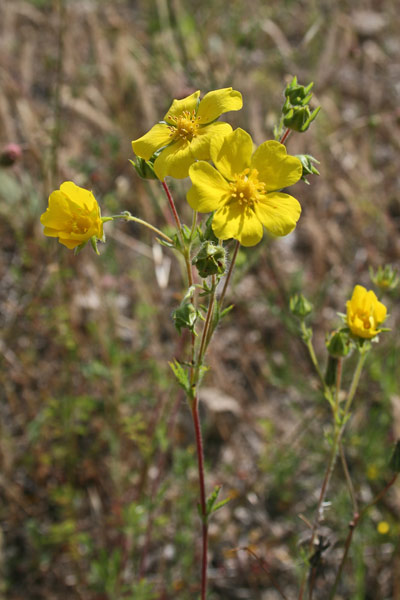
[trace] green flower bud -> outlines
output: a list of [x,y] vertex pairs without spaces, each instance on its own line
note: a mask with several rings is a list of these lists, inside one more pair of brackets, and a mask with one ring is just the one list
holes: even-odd
[[301,319],[305,318],[307,316],[311,313],[313,309],[313,305],[301,294],[294,294],[290,299],[289,308],[293,315]]
[[400,280],[396,270],[392,268],[393,267],[388,264],[383,267],[380,265],[375,273],[371,266],[370,270],[370,277],[374,284],[382,290],[391,290],[395,288],[398,284]]
[[290,103],[295,106],[304,105],[308,103],[312,96],[313,95],[309,93],[313,86],[313,81],[307,87],[297,84],[297,77],[295,76],[289,85],[288,84],[285,90],[285,97],[289,99]]
[[330,355],[335,358],[342,358],[348,355],[351,349],[351,341],[348,332],[341,330],[332,333],[326,344],[327,349]]
[[174,321],[174,324],[180,335],[182,329],[189,329],[190,331],[194,331],[194,327],[198,316],[197,311],[193,304],[190,302],[184,302],[172,313],[172,317]]
[[390,469],[397,473],[400,473],[400,440],[398,440],[393,451],[389,464]]
[[285,126],[295,131],[302,132],[306,131],[311,123],[315,118],[321,107],[318,107],[312,114],[308,106],[295,106],[290,109],[283,119],[283,122]]
[[152,160],[147,161],[142,158],[137,157],[135,162],[131,160],[131,163],[135,169],[138,175],[143,179],[158,179],[157,175],[155,174]]
[[209,241],[205,241],[202,245],[196,257],[192,260],[192,264],[196,266],[200,277],[205,278],[211,275],[221,275],[225,272],[226,266],[226,255],[225,250],[221,245],[217,245]]

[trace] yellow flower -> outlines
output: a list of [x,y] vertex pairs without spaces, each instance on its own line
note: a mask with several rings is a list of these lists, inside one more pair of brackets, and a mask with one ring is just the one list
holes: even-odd
[[216,168],[203,161],[197,162],[190,167],[189,174],[193,184],[187,195],[188,202],[193,209],[202,212],[216,211],[213,218],[212,227],[216,236],[221,239],[235,238],[244,246],[253,246],[261,240],[263,235],[263,224],[273,236],[285,236],[294,229],[301,213],[300,204],[295,198],[278,190],[296,183],[302,176],[302,165],[298,158],[287,155],[285,146],[276,141],[266,141],[253,152],[253,141],[248,133],[239,128],[224,137],[215,137],[211,144],[211,157]]
[[347,309],[347,323],[353,335],[363,338],[370,339],[378,335],[381,330],[377,327],[386,319],[387,310],[385,306],[379,301],[373,291],[368,291],[362,286],[356,285],[353,292],[351,300],[347,301],[346,305]]
[[377,529],[380,534],[384,535],[388,533],[390,529],[388,522],[384,521],[380,521],[377,526]]
[[200,90],[181,100],[174,100],[164,119],[139,139],[132,141],[132,148],[136,155],[146,160],[150,159],[156,151],[161,149],[154,163],[154,169],[158,178],[162,180],[167,174],[179,179],[187,177],[189,167],[197,159],[208,160],[210,156],[210,142],[213,135],[230,133],[232,129],[229,124],[221,122],[215,122],[221,114],[233,110],[238,110],[242,108],[242,95],[230,87],[209,92],[199,102]]
[[65,182],[60,186],[60,190],[53,191],[49,198],[49,205],[45,213],[42,214],[40,220],[44,228],[44,234],[50,237],[58,237],[61,244],[65,245],[68,249],[73,249],[82,244],[89,241],[93,237],[97,239],[103,239],[103,224],[101,218],[99,206],[92,192],[82,188],[76,185],[72,182]]

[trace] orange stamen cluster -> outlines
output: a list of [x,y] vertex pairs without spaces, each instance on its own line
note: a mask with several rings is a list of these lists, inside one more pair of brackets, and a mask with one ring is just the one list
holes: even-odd
[[176,139],[180,138],[184,140],[191,142],[193,138],[197,135],[197,131],[199,127],[199,122],[200,118],[196,116],[195,110],[191,112],[187,111],[183,111],[179,116],[168,115],[168,120],[174,124],[172,125],[167,125],[170,130],[170,137]]
[[258,181],[258,173],[257,169],[251,169],[247,168],[241,173],[235,176],[234,182],[230,183],[231,193],[231,198],[242,206],[254,207],[254,203],[258,202],[260,195],[265,194],[265,183]]

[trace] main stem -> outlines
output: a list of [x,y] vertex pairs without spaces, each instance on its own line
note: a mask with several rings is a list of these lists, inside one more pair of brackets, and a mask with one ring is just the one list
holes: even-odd
[[206,507],[205,479],[204,476],[204,458],[203,445],[200,420],[198,406],[198,398],[196,393],[192,403],[192,414],[195,431],[196,447],[197,451],[198,467],[200,491],[200,506],[202,521],[202,557],[201,580],[201,600],[206,600],[207,584],[207,570],[208,538],[208,517]]

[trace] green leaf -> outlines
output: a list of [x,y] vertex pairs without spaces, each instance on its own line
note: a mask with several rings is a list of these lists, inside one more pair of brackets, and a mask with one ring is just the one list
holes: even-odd
[[218,498],[219,493],[222,487],[223,486],[217,485],[210,496],[207,500],[206,505],[206,513],[208,517],[211,514],[221,508],[232,499],[229,497],[217,503],[216,502]]
[[188,397],[191,398],[193,397],[193,394],[188,375],[186,371],[176,359],[174,362],[169,362],[169,366],[170,366],[176,378],[178,383],[185,391]]

